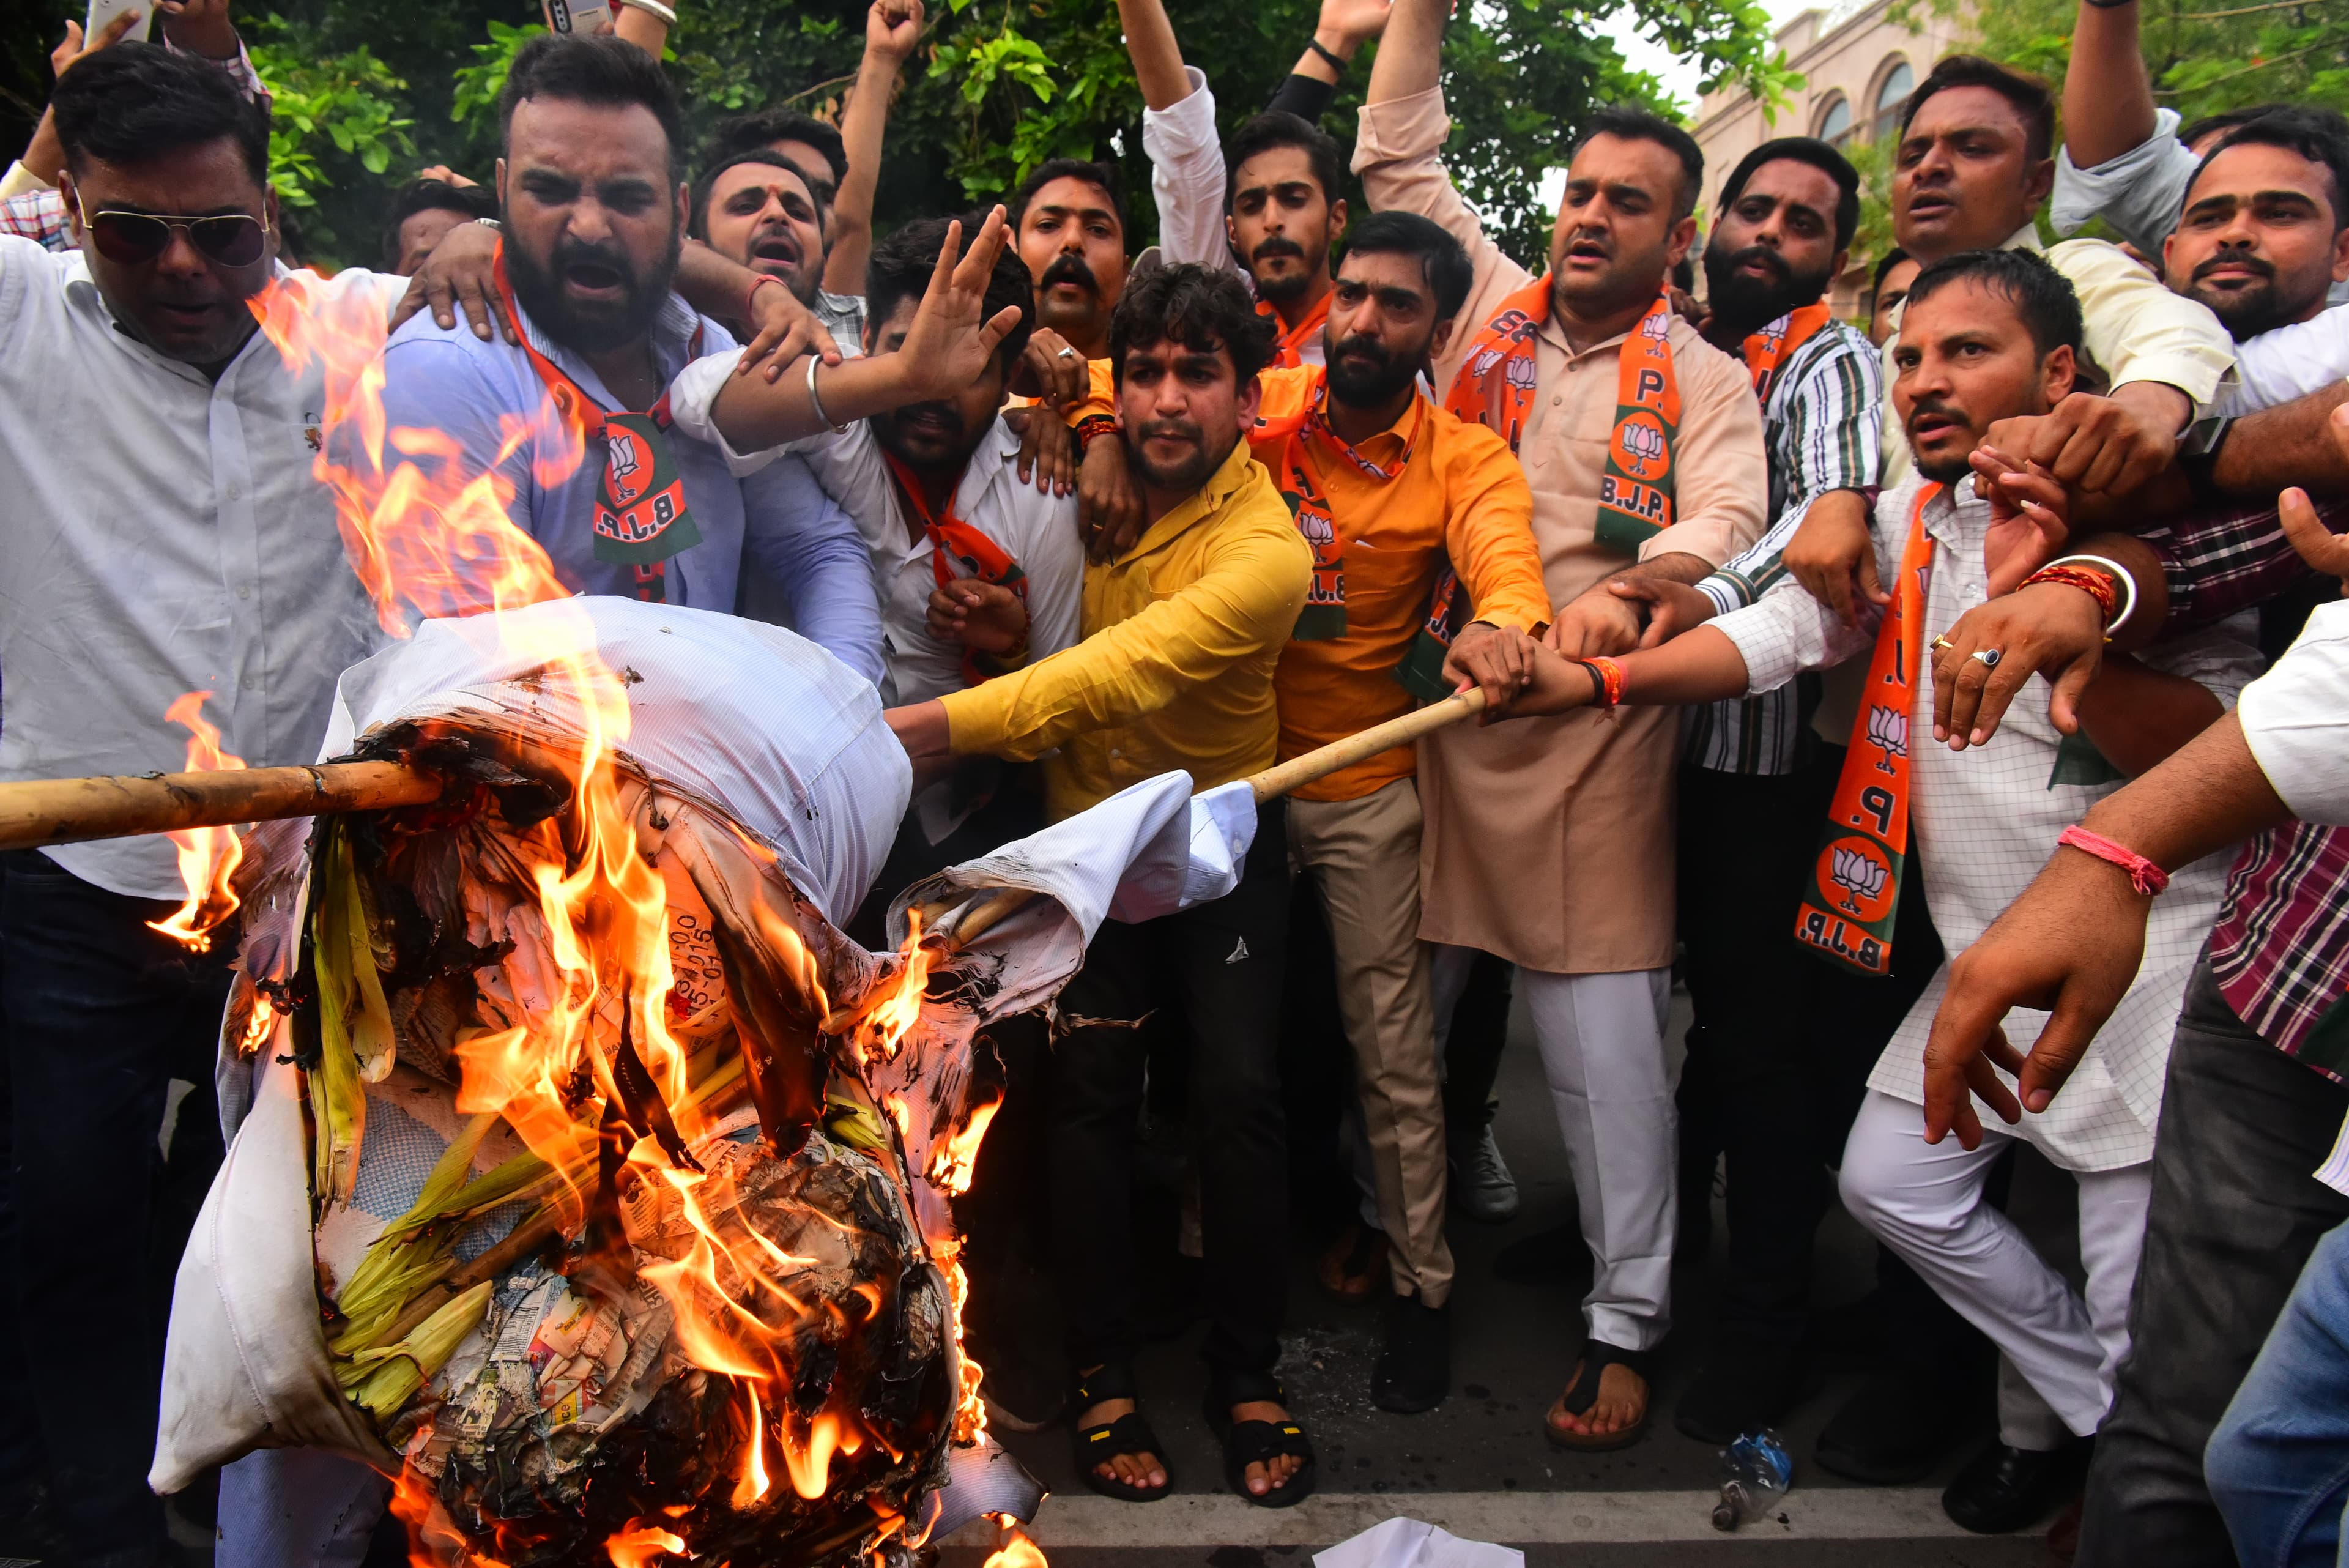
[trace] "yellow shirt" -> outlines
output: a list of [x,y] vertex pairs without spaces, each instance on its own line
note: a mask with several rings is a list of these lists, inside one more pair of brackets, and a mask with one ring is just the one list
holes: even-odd
[[1187,770],[1200,790],[1247,776],[1275,762],[1277,736],[1273,673],[1311,579],[1311,554],[1269,477],[1242,441],[1198,493],[1152,524],[1127,556],[1086,568],[1081,622],[1085,641],[1021,670],[944,697],[953,751],[1028,760],[1060,748],[1045,763],[1048,813],[1054,821],[1071,815],[1143,779],[1174,769]]
[[[1278,665],[1279,758],[1286,760],[1407,712],[1416,700],[1393,676],[1425,621],[1433,591],[1448,560],[1474,607],[1473,618],[1530,632],[1552,613],[1531,525],[1533,500],[1524,472],[1503,439],[1480,424],[1466,422],[1420,396],[1393,426],[1353,448],[1361,459],[1394,475],[1382,481],[1319,436],[1299,438],[1309,478],[1325,497],[1342,556],[1343,635],[1289,641]],[[1335,801],[1356,799],[1415,773],[1416,748],[1405,744],[1295,791],[1301,799]],[[1291,421],[1309,404],[1326,375],[1319,366],[1265,370],[1261,418],[1269,423]],[[1258,459],[1282,485],[1288,440],[1275,437],[1256,445]]]

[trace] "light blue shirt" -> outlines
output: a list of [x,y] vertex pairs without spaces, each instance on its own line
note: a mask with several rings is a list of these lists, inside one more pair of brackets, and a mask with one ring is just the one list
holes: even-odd
[[[510,518],[545,547],[558,577],[574,592],[635,598],[634,567],[596,559],[593,522],[604,462],[597,442],[565,474],[560,456],[569,439],[552,421],[543,386],[524,352],[499,338],[484,343],[464,324],[444,330],[421,312],[395,333],[385,349],[383,400],[388,425],[439,429],[460,442],[467,476],[496,469],[512,487]],[[824,493],[804,464],[793,459],[738,479],[716,449],[673,430],[668,440],[699,541],[666,561],[666,602],[732,615],[745,567],[782,586],[794,628],[877,684],[883,673],[883,632],[865,549],[853,520]],[[698,354],[724,352],[736,347],[725,329],[671,295],[650,334],[657,367],[666,381]],[[623,408],[586,363],[518,313],[517,326],[541,352],[607,410]],[[526,420],[531,427],[514,450],[499,459],[509,422]]]

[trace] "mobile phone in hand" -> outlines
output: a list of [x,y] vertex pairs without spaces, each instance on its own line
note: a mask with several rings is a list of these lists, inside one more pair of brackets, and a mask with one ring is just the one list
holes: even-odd
[[543,0],[548,26],[552,32],[589,36],[612,30],[613,21],[609,0]]
[[153,18],[152,0],[89,0],[83,33],[86,47],[96,42],[104,28],[124,11],[137,9],[141,14],[124,34],[124,37],[144,42],[150,39]]

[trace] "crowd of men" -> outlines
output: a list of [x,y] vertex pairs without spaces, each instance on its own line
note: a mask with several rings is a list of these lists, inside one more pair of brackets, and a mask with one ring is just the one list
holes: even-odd
[[[303,274],[315,299],[381,317],[385,424],[442,431],[442,476],[489,474],[569,587],[786,623],[875,687],[916,772],[915,800],[864,907],[826,912],[871,944],[895,890],[1172,769],[1217,786],[1458,692],[1482,691],[1481,719],[1359,761],[1268,807],[1233,893],[1156,921],[1105,924],[1061,1003],[1065,1029],[996,1039],[1012,1093],[971,1193],[977,1343],[999,1424],[1066,1428],[1085,1485],[1140,1503],[1175,1486],[1133,1365],[1143,1338],[1197,1317],[1227,1486],[1272,1508],[1314,1490],[1316,1450],[1277,1374],[1293,1251],[1309,1245],[1322,1286],[1383,1313],[1371,1398],[1406,1416],[1449,1397],[1454,1220],[1516,1213],[1493,1094],[1513,993],[1529,1012],[1578,1204],[1574,1222],[1505,1251],[1503,1272],[1590,1255],[1578,1352],[1539,1437],[1586,1452],[1640,1439],[1673,1316],[1672,1262],[1726,1215],[1718,1306],[1670,1423],[1713,1445],[1780,1420],[1814,1388],[1821,1342],[1874,1346],[1872,1369],[1816,1441],[1820,1467],[1866,1484],[1922,1480],[1994,1397],[1998,1431],[1947,1487],[1949,1516],[1982,1532],[2041,1523],[2098,1565],[2333,1562],[2349,1495],[2349,543],[2348,123],[2331,110],[2270,104],[2187,127],[2154,102],[2131,0],[2085,0],[2061,89],[1976,56],[1940,60],[1900,109],[1889,194],[1898,250],[1855,258],[1861,176],[1828,142],[1781,137],[1742,158],[1699,229],[1702,154],[1679,125],[1625,106],[1584,119],[1546,259],[1506,254],[1446,171],[1443,0],[1332,0],[1274,100],[1232,130],[1158,0],[1118,0],[1141,95],[1159,244],[1140,257],[1115,169],[1054,159],[995,210],[873,224],[892,89],[924,31],[920,0],[876,0],[841,122],[759,110],[691,148],[659,58],[669,7],[622,0],[616,35],[534,39],[512,62],[493,178],[432,170],[388,206],[380,273]],[[278,352],[247,308],[293,265],[268,171],[268,102],[219,0],[160,0],[155,42],[69,38],[42,127],[0,189],[1,779],[147,773],[180,762],[172,700],[201,690],[229,748],[256,766],[314,761],[338,674],[384,636],[314,467],[361,433],[321,425],[323,365]],[[146,1568],[171,1552],[148,1473],[171,1265],[222,1145],[208,1087],[232,941],[193,956],[148,925],[182,896],[173,847],[131,838],[0,857],[1,1554]],[[386,1484],[354,1464],[264,1451],[222,1473],[222,1563],[357,1562]],[[2003,1211],[2020,1142],[2075,1187],[2078,1286]],[[1832,1310],[1813,1296],[1813,1238],[1836,1199],[1878,1242],[1876,1291]],[[1350,152],[1322,122],[1361,47],[1382,34]],[[1864,323],[1836,318],[1829,290],[1858,263]],[[1681,1060],[1665,1028],[1675,972],[1694,1009]],[[1152,1288],[1181,1237],[1196,1299]],[[1173,1146],[1184,1169],[1164,1206],[1137,1198]]]

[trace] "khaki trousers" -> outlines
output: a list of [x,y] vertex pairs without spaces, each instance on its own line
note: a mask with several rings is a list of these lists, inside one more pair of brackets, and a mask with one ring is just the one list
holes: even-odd
[[1398,1294],[1417,1291],[1425,1304],[1440,1307],[1448,1297],[1454,1264],[1444,1234],[1447,1174],[1442,1091],[1433,1044],[1433,1018],[1428,949],[1418,940],[1422,815],[1415,782],[1405,778],[1358,799],[1338,802],[1289,801],[1289,854],[1294,872],[1313,880],[1328,914],[1335,951],[1341,1021],[1355,1058],[1357,1092],[1369,1143],[1381,1220],[1390,1240],[1392,1283]]

